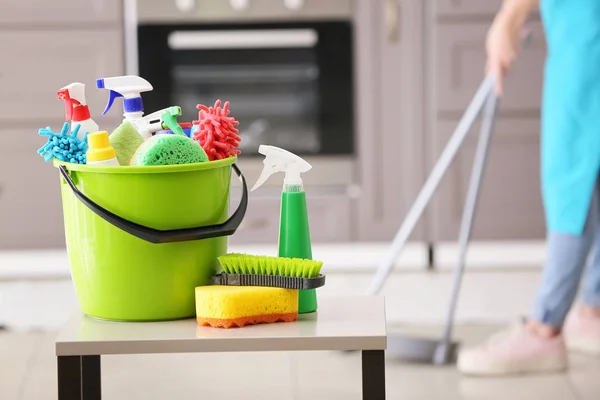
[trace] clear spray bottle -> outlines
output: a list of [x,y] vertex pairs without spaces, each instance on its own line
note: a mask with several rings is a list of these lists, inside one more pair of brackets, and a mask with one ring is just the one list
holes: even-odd
[[[310,164],[300,157],[286,150],[273,146],[261,145],[258,151],[265,156],[263,170],[258,180],[252,189],[253,191],[265,183],[270,176],[277,172],[285,172],[281,202],[279,236],[279,256],[293,258],[312,259],[312,252],[306,200],[302,179],[300,174],[308,171],[312,168]],[[299,291],[299,313],[309,313],[317,310],[317,304],[316,289]]]

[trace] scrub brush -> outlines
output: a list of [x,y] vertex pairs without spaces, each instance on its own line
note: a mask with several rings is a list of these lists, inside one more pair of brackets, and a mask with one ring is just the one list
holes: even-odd
[[264,286],[303,290],[313,289],[323,286],[325,282],[325,276],[320,273],[323,262],[308,259],[262,256],[232,253],[218,257],[223,273],[213,277],[212,282],[217,285],[242,286]]

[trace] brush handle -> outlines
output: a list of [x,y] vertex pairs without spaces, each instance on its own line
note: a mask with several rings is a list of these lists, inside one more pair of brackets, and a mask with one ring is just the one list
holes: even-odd
[[72,190],[77,198],[91,210],[106,221],[118,228],[138,238],[154,244],[161,244],[206,239],[227,236],[234,234],[244,218],[247,209],[248,197],[248,191],[246,181],[238,166],[232,163],[232,168],[240,179],[243,187],[242,196],[240,203],[236,211],[224,223],[200,227],[182,229],[166,230],[159,230],[138,224],[123,218],[105,209],[90,199],[81,192],[74,183],[64,165],[59,165],[59,170],[63,178]]

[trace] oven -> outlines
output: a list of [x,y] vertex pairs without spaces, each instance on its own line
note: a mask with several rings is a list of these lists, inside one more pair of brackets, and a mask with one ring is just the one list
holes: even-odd
[[306,174],[306,183],[329,188],[352,185],[355,157],[353,43],[352,4],[351,0],[182,0],[178,1],[138,0],[136,5],[126,5],[126,20],[136,22],[126,25],[127,73],[140,75],[152,83],[154,90],[143,94],[144,107],[149,112],[172,105],[182,106],[181,122],[190,122],[198,118],[196,104],[212,105],[216,99],[230,102],[231,115],[239,121],[242,154],[239,161],[251,180],[261,172],[263,156],[257,153],[259,144],[274,145],[298,154],[313,164],[318,173]]

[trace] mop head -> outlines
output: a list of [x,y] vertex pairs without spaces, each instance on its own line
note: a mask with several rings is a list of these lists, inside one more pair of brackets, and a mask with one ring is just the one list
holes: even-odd
[[185,135],[171,134],[158,134],[146,140],[139,148],[134,155],[131,161],[131,165],[138,166],[172,165],[197,163],[209,161],[207,155],[200,145]]
[[198,325],[222,328],[243,327],[247,325],[280,322],[290,322],[298,320],[298,291],[294,290],[270,287],[236,286],[203,286],[195,288],[196,313]]
[[199,110],[199,120],[193,122],[194,125],[192,138],[200,144],[206,152],[210,160],[218,160],[238,155],[242,152],[236,149],[239,146],[241,139],[235,126],[240,123],[233,118],[229,116],[229,102],[225,102],[223,108],[220,108],[221,100],[216,100],[214,107],[208,107],[200,104],[196,105]]
[[77,136],[80,126],[78,123],[70,134],[69,132],[69,123],[65,122],[60,133],[54,133],[48,125],[48,127],[39,129],[39,136],[48,136],[47,143],[38,150],[38,153],[48,162],[53,159],[57,159],[61,161],[79,164],[86,164],[86,153],[88,149],[87,140],[87,132],[82,139],[78,139]]
[[133,156],[138,148],[144,143],[144,140],[134,127],[129,121],[125,121],[120,126],[115,129],[109,137],[110,143],[115,150],[119,164],[123,166],[129,165]]

